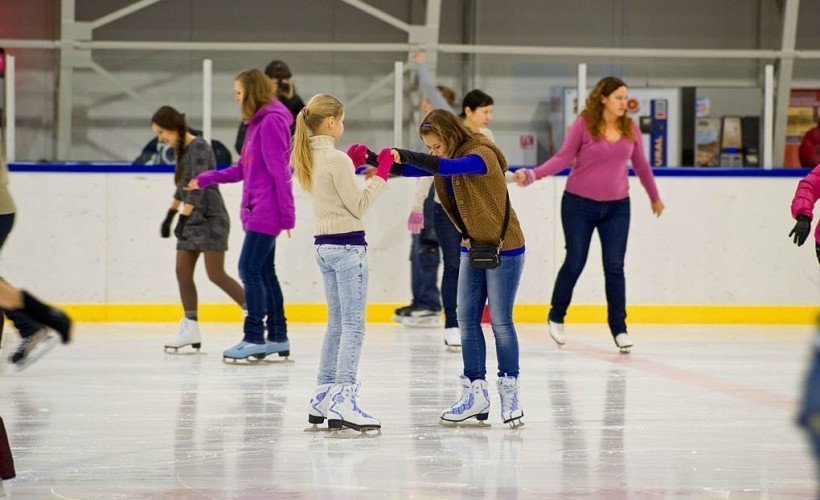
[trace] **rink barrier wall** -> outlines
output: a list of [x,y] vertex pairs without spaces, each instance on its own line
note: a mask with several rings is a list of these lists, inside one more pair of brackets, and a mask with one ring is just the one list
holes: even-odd
[[[763,305],[713,306],[691,305],[635,305],[627,307],[628,320],[629,324],[793,324],[798,325],[815,323],[819,312],[816,307],[801,305],[783,305],[779,306]],[[174,322],[179,320],[182,314],[181,306],[174,304],[61,304],[77,322]],[[298,323],[326,323],[327,311],[325,304],[306,303],[300,304],[290,303],[285,306],[287,321]],[[242,319],[241,311],[233,304],[210,304],[199,304],[199,317],[201,322],[239,323]],[[566,319],[567,323],[606,324],[607,313],[605,305],[572,305],[569,310]],[[514,321],[522,323],[545,323],[548,310],[548,305],[528,304],[519,304],[514,307]],[[391,323],[394,309],[405,304],[386,304],[372,303],[367,306],[367,322],[372,323]]]
[[[630,179],[633,209],[626,273],[630,323],[696,324],[812,324],[820,299],[820,276],[811,244],[797,249],[787,236],[794,223],[788,209],[798,180],[807,169],[717,169],[673,167],[654,170],[667,210],[660,220],[652,216],[646,196],[636,177]],[[170,201],[172,167],[106,163],[12,163],[11,188],[19,210],[14,229],[0,256],[0,268],[7,279],[57,304],[66,304],[78,321],[177,321],[181,315],[174,269],[174,240],[159,238],[158,226]],[[560,220],[561,199],[567,172],[526,189],[511,188],[511,196],[527,239],[526,260],[515,311],[516,322],[544,323],[553,283],[565,253]],[[370,276],[368,321],[390,323],[394,307],[409,302],[408,234],[404,209],[410,206],[414,185],[412,178],[390,181],[387,193],[366,216]],[[311,254],[313,221],[308,198],[295,185],[294,195],[300,217],[292,238],[277,238],[277,271],[284,290],[289,320],[296,322],[323,322],[326,314],[321,276]],[[593,238],[588,264],[575,290],[568,322],[606,324],[604,285],[599,242]],[[203,321],[239,322],[238,309],[228,303],[222,291],[208,282],[203,265],[198,265],[196,278]],[[241,198],[241,186],[220,187],[233,223],[224,267],[235,278],[243,235],[234,212]]]

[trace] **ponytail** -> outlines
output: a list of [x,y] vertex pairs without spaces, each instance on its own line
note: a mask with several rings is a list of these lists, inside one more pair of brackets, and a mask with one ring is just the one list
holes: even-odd
[[306,123],[306,119],[307,107],[302,109],[297,115],[293,145],[290,161],[295,170],[295,174],[299,183],[302,187],[304,191],[308,193],[312,191],[313,157],[309,139],[310,131]]
[[291,160],[297,180],[305,191],[310,193],[313,186],[313,154],[310,143],[310,137],[321,125],[324,120],[330,117],[340,119],[344,112],[344,107],[338,99],[328,94],[316,94],[297,115]]

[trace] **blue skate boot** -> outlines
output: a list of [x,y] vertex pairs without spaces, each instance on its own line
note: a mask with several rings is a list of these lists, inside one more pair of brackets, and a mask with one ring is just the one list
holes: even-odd
[[230,361],[235,362],[239,360],[244,360],[251,361],[251,356],[256,360],[263,360],[266,356],[266,348],[265,344],[254,344],[243,340],[238,344],[228,349],[223,352],[223,361],[227,362]]
[[266,339],[265,347],[266,351],[266,355],[270,356],[276,354],[280,357],[284,357],[286,361],[290,355],[289,351],[290,347],[289,340],[278,342],[274,342]]
[[461,398],[448,409],[442,412],[441,417],[442,423],[446,425],[455,425],[474,417],[479,423],[473,425],[479,427],[490,427],[485,421],[488,419],[490,405],[487,381],[479,379],[471,382],[466,376],[462,375],[458,378],[462,388]]

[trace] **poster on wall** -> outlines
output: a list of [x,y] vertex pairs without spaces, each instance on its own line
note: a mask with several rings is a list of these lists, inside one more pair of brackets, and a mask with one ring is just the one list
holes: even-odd
[[[641,129],[645,156],[652,167],[680,166],[681,151],[680,140],[680,89],[666,88],[630,88],[627,105],[627,113]],[[573,123],[577,115],[576,105],[577,89],[573,88],[564,88],[563,118],[565,132]]]
[[799,147],[804,135],[815,126],[820,118],[820,89],[792,89],[790,97],[788,112],[786,136],[783,165],[787,167],[800,167],[799,152]]

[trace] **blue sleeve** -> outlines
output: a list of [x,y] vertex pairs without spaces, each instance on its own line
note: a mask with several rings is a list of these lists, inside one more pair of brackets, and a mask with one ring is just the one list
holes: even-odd
[[483,159],[479,155],[471,154],[461,158],[455,159],[440,158],[440,166],[438,174],[444,176],[460,175],[483,174],[487,173],[487,167]]

